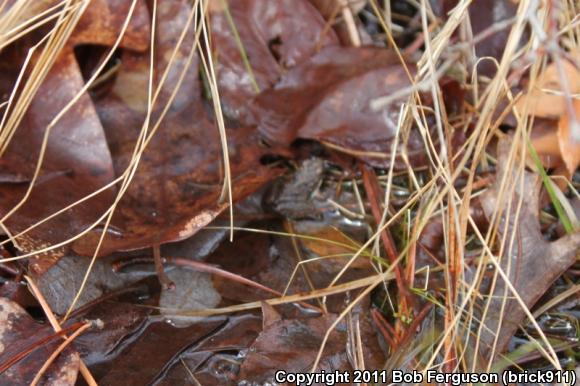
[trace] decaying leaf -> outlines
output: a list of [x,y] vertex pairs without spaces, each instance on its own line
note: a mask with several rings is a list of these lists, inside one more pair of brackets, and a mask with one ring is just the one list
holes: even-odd
[[[327,47],[304,63],[288,71],[272,89],[263,91],[255,98],[251,107],[256,118],[260,132],[272,143],[289,144],[298,138],[314,139],[352,154],[375,166],[384,167],[388,165],[391,143],[397,131],[400,108],[408,95],[397,98],[384,109],[375,112],[369,104],[372,100],[385,95],[386,90],[399,91],[410,87],[411,83],[397,56],[392,51],[381,48],[359,48]],[[425,153],[423,141],[418,131],[412,129],[406,141],[408,157],[413,164],[424,161]]]
[[[39,178],[28,200],[6,221],[6,225],[14,235],[90,194],[113,180],[113,164],[103,129],[88,93],[81,93],[77,103],[51,128]],[[113,44],[125,20],[130,3],[115,1],[100,0],[92,2],[78,24],[73,36],[61,52],[33,99],[5,154],[0,161],[0,165],[5,173],[26,176],[21,184],[4,182],[0,186],[0,214],[5,215],[23,198],[33,175],[47,126],[84,86],[84,81],[73,51],[76,45],[89,43],[109,45]],[[113,189],[109,189],[17,238],[18,245],[24,253],[38,250],[63,241],[81,232],[101,215],[112,202]],[[143,3],[139,0],[120,47],[139,50],[146,48],[148,32],[148,13]],[[36,272],[43,272],[63,254],[64,249],[51,252],[32,266]],[[9,78],[1,84],[11,87],[18,70],[17,63],[5,58],[2,62],[4,76]],[[22,47],[10,48],[18,52],[17,57],[22,59],[24,54]],[[8,96],[8,89],[4,89],[3,94]],[[3,55],[12,55],[10,51]]]
[[[580,247],[580,231],[551,242],[545,240],[540,231],[539,218],[539,190],[542,185],[538,175],[524,170],[523,183],[521,187],[517,170],[507,169],[506,157],[509,150],[509,142],[500,144],[497,176],[495,183],[481,196],[481,203],[487,217],[491,218],[499,206],[498,198],[502,178],[506,177],[516,187],[509,213],[504,213],[499,224],[499,239],[506,236],[506,242],[500,264],[525,305],[530,309],[557,278],[576,261],[576,256]],[[503,279],[499,276],[491,298],[485,297],[489,304],[481,333],[480,353],[485,357],[489,357],[496,338],[495,354],[503,352],[518,327],[525,320],[525,313],[508,289]],[[523,197],[522,205],[518,215],[518,203]],[[512,237],[514,242],[510,244]]]
[[[169,112],[145,153],[129,190],[120,204],[101,250],[103,255],[119,249],[131,249],[187,238],[226,208],[227,204],[219,201],[223,179],[220,142],[217,127],[204,108],[198,79],[199,69],[196,55],[190,63],[187,56],[193,48],[193,24],[169,71],[167,80],[152,111],[152,123],[159,117],[173,90],[178,86],[181,70],[187,65],[184,81],[172,104]],[[147,113],[148,47],[148,12],[143,3],[139,1],[122,44],[126,50],[111,91],[92,101],[85,93],[52,130],[39,181],[28,200],[6,223],[14,235],[61,209],[94,192],[125,172],[130,162],[140,129],[146,120]],[[31,177],[45,129],[50,121],[83,86],[84,82],[73,52],[73,47],[87,44],[111,46],[120,30],[130,2],[99,2],[93,4],[41,87],[2,161],[3,169],[13,175]],[[61,242],[78,234],[103,215],[113,202],[116,191],[111,188],[16,239],[23,251],[28,252]],[[250,193],[278,173],[260,166],[259,161],[264,152],[253,128],[241,128],[228,131],[232,166],[234,200]],[[172,2],[159,5],[155,76],[161,78],[192,7],[184,2]],[[0,187],[3,191],[2,213],[8,212],[24,194],[28,184],[4,183]],[[99,227],[73,246],[79,254],[92,255],[103,228]],[[39,274],[45,271],[67,250],[61,249],[42,259],[35,269]],[[100,50],[94,50],[95,63],[102,59]]]
[[[266,89],[274,85],[286,70],[303,62],[323,46],[336,45],[338,41],[332,29],[325,29],[325,23],[318,11],[307,0],[281,0],[277,1],[263,0],[212,0],[210,11],[212,36],[217,64],[218,83],[226,115],[247,122],[247,103],[260,90]],[[231,20],[228,15],[228,8]]]
[[[198,58],[190,55],[193,48],[194,30],[192,22],[183,44],[177,52],[169,70],[166,83],[161,87],[159,99],[151,111],[151,131],[176,87],[180,86],[168,111],[146,149],[132,182],[119,204],[110,229],[105,238],[100,252],[104,255],[116,250],[137,249],[160,243],[185,239],[210,222],[227,207],[227,202],[220,202],[223,174],[219,133],[213,118],[206,113],[199,78]],[[147,116],[149,53],[125,52],[111,93],[95,99],[98,113],[105,130],[114,161],[115,172],[119,176],[129,167],[141,128]],[[260,146],[255,128],[227,129],[228,148],[232,172],[233,199],[237,200],[249,194],[280,172],[261,166],[260,159],[267,151]],[[191,11],[191,6],[185,2],[163,2],[158,9],[158,35],[156,47],[155,76],[159,78],[168,65],[175,45]],[[100,239],[100,230],[91,233],[73,246],[78,254],[91,254]],[[184,70],[183,81],[178,82]]]
[[181,354],[179,360],[172,365],[159,381],[158,385],[169,386],[180,384],[195,384],[195,380],[203,385],[236,385],[235,380],[240,369],[241,364],[249,349],[262,329],[262,321],[260,316],[253,314],[245,314],[229,317],[226,324],[202,341],[199,345],[192,347]]
[[[46,361],[62,341],[61,337],[47,341],[54,333],[51,327],[47,325],[42,326],[31,318],[19,305],[4,298],[0,298],[0,363],[2,367],[7,363],[13,360],[16,356],[29,353],[0,373],[0,384],[8,386],[15,386],[29,384]],[[48,369],[41,381],[40,385],[51,386],[73,386],[76,381],[80,363],[80,357],[78,353],[69,347],[64,350]]]
[[220,317],[205,319],[188,327],[178,328],[164,321],[149,321],[142,330],[137,332],[139,339],[121,347],[119,352],[114,361],[93,367],[95,376],[101,385],[121,385],[136,386],[154,383],[161,378],[166,370],[179,360],[179,354],[192,346],[201,342],[204,338],[224,325],[226,318]]
[[[320,317],[272,320],[263,329],[251,347],[241,367],[237,382],[257,383],[262,384],[273,381],[274,373],[278,370],[284,370],[288,372],[309,372],[319,351],[323,344],[323,339],[339,315],[333,314],[327,314]],[[362,350],[362,358],[365,368],[375,368],[382,365],[384,355],[378,345],[376,332],[365,315],[369,308],[362,307],[365,311],[361,314],[354,310],[349,317],[342,320],[331,331],[325,344],[322,356],[316,371],[323,370],[327,372],[351,370],[355,367],[353,357],[357,355],[354,350]],[[354,334],[356,330],[360,331],[361,348],[354,342],[349,340],[349,334]]]
[[[327,315],[318,318],[283,320],[271,324],[260,333],[249,352],[241,367],[238,382],[257,383],[273,382],[275,371],[283,369],[288,372],[309,372],[322,344],[324,335],[336,319],[336,315]],[[349,365],[345,350],[346,344],[346,334],[344,323],[332,332],[327,343],[320,368],[329,371],[349,369]]]
[[[59,315],[64,315],[72,303],[77,293],[81,287],[84,277],[89,267],[90,260],[79,256],[67,255],[59,259],[59,261],[42,274],[37,275],[35,282],[45,297],[53,312]],[[123,288],[137,279],[132,280],[112,271],[110,265],[110,261],[97,261],[91,269],[91,273],[85,286],[84,290],[76,304],[76,309],[110,292]]]

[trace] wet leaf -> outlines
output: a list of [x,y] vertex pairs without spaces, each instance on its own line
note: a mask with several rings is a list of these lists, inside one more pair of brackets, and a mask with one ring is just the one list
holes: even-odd
[[[51,130],[39,178],[28,201],[5,222],[12,234],[16,234],[52,214],[85,197],[110,182],[113,177],[113,164],[102,126],[88,94],[82,93],[75,104]],[[3,170],[15,176],[22,176],[27,183],[17,184],[4,181],[0,185],[0,212],[3,216],[14,207],[24,196],[32,177],[47,126],[85,85],[73,52],[73,46],[83,43],[113,44],[125,18],[115,12],[126,12],[129,3],[125,2],[99,0],[91,3],[69,42],[62,51],[37,92],[0,163]],[[112,201],[113,190],[110,189],[17,238],[18,246],[23,252],[31,252],[65,240],[77,234],[97,219],[108,207]],[[143,25],[143,20],[149,14],[140,1],[133,19],[129,24],[122,46],[137,49],[144,48],[143,33],[147,39],[147,25]],[[50,252],[31,267],[35,272],[43,272],[60,257],[64,254],[64,249]],[[16,65],[21,63],[3,60],[4,76],[14,77],[19,69]],[[17,56],[23,57],[24,49],[16,46]]]
[[[274,321],[266,325],[251,347],[241,367],[238,382],[242,382],[263,384],[267,382],[272,382],[274,374],[277,370],[284,370],[288,372],[309,372],[322,345],[325,335],[337,318],[337,314],[328,314],[320,317],[309,318],[285,319]],[[351,370],[354,366],[351,349],[355,349],[351,342],[347,344],[348,329],[358,325],[361,333],[362,351],[366,368],[378,368],[384,364],[384,355],[378,346],[376,333],[368,319],[364,314],[368,312],[368,308],[357,306],[355,310],[350,317],[351,322],[347,323],[347,318],[343,319],[330,333],[323,352],[317,371]],[[365,310],[363,314],[359,314],[361,308]]]
[[[101,125],[88,95],[83,94],[78,102],[52,130],[43,164],[42,175],[53,175],[38,184],[27,201],[6,223],[12,234],[16,234],[48,216],[93,192],[112,180],[113,175],[112,162]],[[2,158],[2,162],[8,170],[15,170],[31,178],[37,159],[46,126],[59,111],[80,89],[84,83],[73,56],[69,55],[60,57],[33,100],[23,123],[17,130],[11,144]],[[81,231],[102,212],[109,206],[113,191],[108,191],[43,224],[17,239],[18,245],[23,252],[29,252],[63,241]],[[0,184],[0,210],[4,215],[19,202],[28,188],[28,184],[5,184]],[[63,253],[57,251],[50,253],[54,259]]]
[[[79,21],[68,45],[90,44],[95,45],[112,46],[117,39],[122,29],[132,4],[132,1],[114,0],[93,0],[88,7]],[[150,39],[150,17],[145,0],[136,0],[134,9],[126,30],[119,46],[137,51],[144,51],[148,48]]]
[[[567,270],[576,260],[576,255],[580,246],[580,232],[576,232],[552,242],[546,241],[541,234],[539,220],[539,194],[541,183],[538,175],[525,171],[523,185],[521,190],[517,170],[506,169],[509,142],[500,145],[497,177],[495,183],[481,196],[481,203],[487,217],[491,217],[500,204],[498,200],[502,178],[507,175],[508,180],[515,181],[516,190],[509,213],[503,213],[499,226],[499,237],[507,236],[505,252],[501,258],[501,266],[524,303],[530,309],[547,290],[551,284]],[[489,356],[497,332],[496,354],[503,352],[518,327],[525,320],[525,313],[506,286],[504,280],[500,277],[495,286],[481,333],[481,346],[480,353],[485,357]],[[518,215],[518,203],[523,194],[525,197]],[[509,245],[512,236],[515,241]]]
[[[251,108],[256,118],[260,132],[272,143],[290,144],[297,138],[314,139],[354,155],[375,166],[384,167],[388,165],[390,147],[396,132],[400,107],[407,97],[396,98],[384,109],[376,111],[371,108],[371,101],[388,93],[408,88],[411,84],[396,55],[390,50],[379,48],[352,48],[328,47],[304,63],[288,71],[273,88],[264,91],[255,98]],[[407,142],[407,153],[412,163],[420,162],[425,156],[422,139],[417,131],[411,130]]]
[[[90,260],[79,256],[72,256],[68,255],[59,259],[59,261],[42,274],[37,276],[36,283],[46,299],[53,312],[60,315],[64,315],[68,309],[80,288],[86,273],[89,267]],[[74,308],[78,308],[106,294],[124,287],[133,282],[138,280],[134,278],[129,278],[114,272],[111,268],[109,261],[96,261],[83,291]]]
[[252,344],[262,329],[262,318],[253,314],[244,314],[229,317],[227,323],[198,345],[187,350],[180,355],[180,360],[175,362],[159,382],[159,385],[191,384],[196,386],[195,380],[203,385],[219,384],[224,385],[238,385],[235,381],[242,362]]
[[163,377],[164,372],[178,360],[180,353],[199,342],[225,323],[225,318],[221,317],[209,318],[184,328],[177,328],[166,322],[150,320],[137,334],[137,339],[129,342],[120,349],[118,354],[114,360],[97,366],[93,366],[94,374],[100,384],[115,386],[116,385],[143,385],[153,383]]
[[108,362],[114,362],[117,356],[127,343],[138,339],[146,326],[149,315],[152,314],[152,309],[123,301],[103,299],[101,303],[96,304],[87,311],[74,318],[76,319],[85,318],[91,320],[99,320],[103,323],[101,328],[92,330],[79,337],[75,342],[75,347],[81,355],[84,362],[90,367],[101,368],[106,367]]
[[[259,91],[273,86],[287,69],[298,65],[315,53],[320,47],[338,44],[337,39],[332,29],[325,29],[325,22],[315,8],[307,0],[281,0],[277,1],[261,0],[212,0],[210,7],[212,39],[217,63],[216,68],[221,97],[226,115],[243,121],[247,121],[247,102]],[[232,19],[228,18],[228,9]]]
[[[55,334],[49,325],[41,325],[32,319],[19,305],[4,298],[0,298],[0,363],[5,364],[21,353],[32,351],[0,374],[0,384],[8,386],[29,384],[46,361],[63,340],[59,337],[51,340],[46,340]],[[66,348],[49,368],[41,380],[40,384],[58,386],[74,385],[76,381],[80,363],[80,357],[78,353],[70,348]]]
[[[227,207],[227,202],[219,202],[223,180],[223,167],[220,161],[222,152],[217,126],[204,107],[199,79],[199,68],[196,56],[189,62],[194,34],[192,23],[183,45],[178,51],[159,96],[158,102],[153,108],[151,122],[156,122],[179,81],[181,71],[185,68],[183,81],[166,115],[140,161],[138,170],[116,211],[111,228],[105,237],[100,253],[104,255],[117,250],[136,249],[189,237],[211,221]],[[110,94],[94,99],[112,151],[116,175],[121,175],[130,164],[139,133],[147,114],[147,88],[149,69],[149,53],[125,52],[114,84]],[[247,196],[280,172],[261,166],[260,159],[267,150],[260,147],[258,135],[253,128],[236,128],[227,131],[230,161],[232,168],[232,184],[234,201]],[[159,33],[156,48],[155,74],[159,77],[167,66],[175,45],[191,11],[187,2],[161,3],[158,10]],[[75,244],[73,249],[81,255],[92,254],[100,236],[100,229]]]
[[[274,373],[278,370],[284,370],[288,372],[306,372],[310,371],[327,330],[336,319],[336,315],[330,314],[319,318],[283,320],[272,324],[262,331],[252,346],[240,370],[238,382],[257,383],[261,384],[274,381]],[[345,351],[346,343],[346,334],[344,324],[331,333],[324,352],[320,368],[329,371],[348,369],[349,366]]]

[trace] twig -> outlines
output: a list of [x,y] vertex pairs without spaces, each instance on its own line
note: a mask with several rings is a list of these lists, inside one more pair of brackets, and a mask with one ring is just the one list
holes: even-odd
[[171,279],[167,275],[164,270],[163,263],[160,252],[160,245],[156,243],[153,247],[153,256],[155,268],[158,279],[160,283],[164,289],[174,289],[175,285]]

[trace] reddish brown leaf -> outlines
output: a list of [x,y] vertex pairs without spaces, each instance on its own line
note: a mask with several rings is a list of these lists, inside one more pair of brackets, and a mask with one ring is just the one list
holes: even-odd
[[[217,127],[206,113],[201,98],[198,61],[195,56],[185,73],[183,82],[168,112],[140,161],[138,170],[120,204],[114,217],[112,230],[105,238],[101,255],[117,250],[135,249],[170,241],[185,239],[211,221],[227,207],[227,203],[219,203],[223,174],[221,160],[221,147]],[[126,53],[122,56],[122,64],[110,94],[95,101],[102,122],[105,128],[115,163],[115,171],[119,175],[128,168],[147,109],[147,87],[149,68],[149,54]],[[230,163],[232,167],[234,201],[249,194],[278,173],[260,166],[259,161],[263,153],[253,128],[228,129]],[[191,9],[185,2],[161,3],[158,12],[158,36],[155,65],[156,79],[161,78]],[[152,122],[156,121],[178,82],[182,70],[187,64],[194,36],[192,22],[189,33],[177,54],[152,115]],[[80,254],[91,254],[100,236],[100,232],[94,232],[73,247]]]
[[122,348],[115,360],[94,368],[94,374],[100,384],[113,386],[117,385],[132,386],[151,384],[162,377],[165,370],[174,364],[179,359],[179,354],[213,332],[225,323],[225,319],[220,317],[206,319],[187,327],[177,328],[164,321],[151,321],[139,332],[139,338]]
[[[337,315],[330,314],[319,318],[283,320],[272,324],[262,331],[252,346],[241,368],[238,381],[242,382],[263,384],[274,380],[274,373],[278,370],[284,370],[288,372],[309,372],[320,348],[325,334],[335,320]],[[343,324],[331,333],[324,352],[320,368],[327,371],[342,370],[349,368],[345,350],[346,344],[346,335]]]
[[[100,188],[112,180],[113,174],[112,162],[101,125],[88,95],[83,94],[77,103],[60,121],[53,129],[49,138],[41,176],[52,176],[41,181],[23,206],[6,221],[8,228],[15,234]],[[24,121],[17,130],[14,137],[1,161],[10,170],[15,170],[31,178],[37,159],[46,126],[80,89],[84,83],[73,56],[69,54],[60,57],[33,100]],[[103,212],[112,200],[112,191],[110,190],[47,222],[16,239],[23,252],[31,252],[65,240],[83,230]],[[4,215],[19,202],[28,188],[28,184],[6,184],[0,184],[0,211]],[[50,255],[55,258],[61,255],[57,250]]]
[[242,361],[250,347],[260,332],[262,326],[261,317],[251,314],[246,314],[229,317],[226,325],[214,333],[197,346],[191,348],[180,355],[180,360],[175,362],[159,382],[159,386],[169,386],[194,383],[191,374],[193,373],[196,380],[203,385],[238,385],[235,381]]
[[324,29],[325,23],[318,11],[307,0],[281,0],[277,1],[263,0],[211,0],[211,26],[213,45],[217,62],[218,83],[226,114],[244,121],[247,117],[247,108],[248,100],[257,93],[250,74],[242,58],[242,52],[237,42],[231,25],[228,21],[225,9],[227,3],[236,29],[249,62],[257,86],[262,90],[271,87],[288,68],[293,67],[307,59],[322,46],[338,44],[337,39],[332,29]]
[[[0,384],[5,385],[21,385],[30,384],[39,370],[62,341],[60,337],[48,340],[54,333],[49,325],[42,326],[33,320],[19,305],[0,297],[0,363],[4,364],[25,352],[29,353],[0,374]],[[67,347],[48,369],[40,383],[42,385],[66,386],[75,384],[80,364],[79,353]]]
[[[80,98],[53,128],[49,137],[40,175],[29,199],[6,223],[12,234],[16,234],[48,216],[86,196],[110,182],[113,177],[113,166],[103,129],[88,94],[81,94]],[[2,168],[10,174],[23,177],[26,183],[31,180],[47,125],[74,97],[85,85],[73,53],[73,45],[83,43],[112,44],[120,31],[129,2],[99,0],[91,3],[68,44],[62,51],[32,101],[21,125],[17,129],[10,145],[0,161]],[[112,201],[113,190],[109,189],[97,197],[83,203],[16,239],[22,252],[31,252],[63,241],[81,232],[104,212]],[[148,13],[143,3],[139,1],[121,46],[138,49],[147,48]],[[0,185],[0,212],[3,216],[20,201],[28,188],[28,184],[15,184],[4,181]],[[33,265],[35,272],[43,272],[63,254],[63,249],[53,251]],[[18,69],[11,60],[3,64],[8,70],[2,75],[14,77]],[[7,87],[12,87],[11,81],[7,81]]]
[[[69,42],[70,45],[88,44],[108,46],[112,46],[117,39],[128,16],[132,1],[120,0],[93,0],[87,8],[76,27],[75,31]],[[150,39],[150,18],[145,0],[137,0],[130,20],[124,35],[120,44],[121,47],[129,48],[132,50],[143,51],[148,48]]]
[[[288,144],[298,138],[315,139],[341,148],[345,151],[353,153],[373,165],[383,167],[388,164],[390,146],[396,132],[400,107],[407,95],[395,100],[384,110],[374,111],[370,106],[371,101],[390,92],[399,91],[410,86],[410,81],[396,55],[390,50],[379,48],[350,48],[328,47],[303,64],[296,67],[285,74],[274,88],[263,92],[255,98],[252,107],[260,131],[270,142]],[[407,142],[407,152],[412,162],[419,162],[424,156],[423,142],[418,132],[412,130]]]

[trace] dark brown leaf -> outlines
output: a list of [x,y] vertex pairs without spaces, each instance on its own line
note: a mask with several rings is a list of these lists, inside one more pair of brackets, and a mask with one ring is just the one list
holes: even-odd
[[[325,29],[325,22],[315,8],[307,0],[281,0],[277,1],[263,0],[211,0],[211,28],[217,66],[218,83],[226,114],[242,121],[247,121],[247,102],[257,93],[255,87],[263,90],[273,86],[286,70],[299,64],[307,59],[321,47],[339,44],[332,29]],[[242,53],[226,13],[226,4],[230,5],[229,10],[249,63],[255,84],[242,58]]]
[[[313,139],[340,147],[343,151],[353,153],[374,166],[384,167],[388,165],[391,143],[396,133],[400,108],[407,96],[396,99],[384,109],[376,111],[369,106],[371,101],[388,93],[408,88],[411,84],[397,56],[390,50],[379,48],[356,48],[328,47],[304,63],[292,69],[280,79],[274,88],[264,91],[255,98],[252,107],[260,132],[272,143],[289,144],[298,138]],[[417,131],[412,130],[407,141],[407,151],[411,162],[419,162],[424,156],[423,141]]]
[[[272,382],[274,373],[278,370],[284,370],[288,372],[309,372],[322,345],[324,337],[339,315],[333,314],[328,314],[320,317],[280,320],[272,322],[266,325],[251,347],[240,371],[238,382],[246,382],[250,384],[263,384],[267,382]],[[325,345],[317,371],[352,370],[353,366],[351,353],[347,353],[348,347],[353,348],[352,342],[347,344],[348,329],[346,319],[342,319],[331,332]],[[349,317],[352,321],[351,326],[359,325],[361,334],[362,350],[366,368],[378,368],[384,364],[384,355],[378,345],[377,335],[368,318],[368,307],[362,307],[358,305]]]
[[[30,197],[22,207],[5,222],[8,228],[15,234],[97,190],[111,181],[114,175],[111,157],[102,127],[89,96],[84,92],[75,104],[51,130],[40,175]],[[68,45],[64,48],[33,99],[24,118],[0,163],[3,169],[26,183],[31,180],[47,126],[85,85],[72,49],[75,44],[85,43],[112,44],[125,18],[115,12],[125,12],[128,8],[127,2],[101,0],[92,2],[78,26]],[[22,252],[31,252],[65,240],[81,232],[104,212],[112,201],[113,189],[109,189],[98,196],[79,205],[16,239]],[[139,1],[134,16],[129,24],[122,46],[141,50],[146,47],[148,25],[144,25],[148,12]],[[28,188],[28,184],[1,183],[0,188],[0,212],[3,216],[20,201]],[[43,272],[63,254],[64,249],[51,252],[32,266],[36,272]],[[14,77],[19,69],[13,61],[3,62],[4,76]],[[7,87],[12,87],[11,81],[6,81]]]
[[262,322],[259,316],[251,314],[242,315],[229,317],[226,325],[215,332],[197,346],[190,349],[181,354],[180,360],[175,362],[159,382],[160,386],[196,384],[191,373],[201,385],[237,385],[235,379],[239,371],[241,362],[261,330]]
[[[254,343],[240,370],[238,381],[242,382],[263,384],[274,380],[274,373],[278,370],[284,370],[288,372],[306,372],[310,371],[327,331],[336,319],[336,315],[330,314],[318,318],[283,320],[272,324],[262,331]],[[345,325],[343,324],[331,333],[325,348],[320,368],[329,371],[349,369],[349,365],[346,355],[346,338]]]
[[[8,386],[16,386],[29,384],[46,361],[62,341],[60,336],[45,343],[44,341],[55,334],[48,324],[43,326],[33,320],[19,305],[4,298],[0,298],[0,363],[4,364],[11,360],[17,355],[32,349],[29,354],[0,374],[0,384]],[[67,347],[47,370],[40,383],[42,385],[66,386],[75,384],[80,364],[80,355],[75,351]]]
[[[152,114],[152,123],[156,121],[178,82],[182,69],[187,66],[183,82],[168,112],[140,160],[139,167],[113,218],[113,225],[106,236],[100,253],[104,255],[117,250],[137,249],[165,242],[181,240],[189,237],[211,221],[228,206],[219,201],[223,179],[223,167],[220,161],[222,151],[217,127],[203,106],[197,56],[188,62],[194,36],[192,23],[189,32],[173,63]],[[149,53],[124,52],[122,64],[111,92],[95,101],[100,118],[105,129],[114,160],[115,173],[120,176],[129,166],[140,131],[147,114],[147,88],[149,68]],[[229,156],[232,167],[233,199],[237,200],[249,194],[279,173],[260,165],[260,160],[266,149],[260,148],[258,135],[253,128],[228,129]],[[156,79],[160,79],[192,8],[185,2],[165,2],[160,4],[158,11],[158,36],[155,66]],[[78,254],[92,254],[100,236],[100,231],[95,231],[73,246]]]
[[94,368],[94,374],[100,384],[113,386],[117,385],[130,386],[145,385],[153,383],[161,377],[165,371],[177,361],[181,353],[214,331],[225,323],[225,318],[221,317],[205,319],[189,327],[177,328],[164,321],[150,321],[139,333],[139,338],[123,347],[115,360]]

